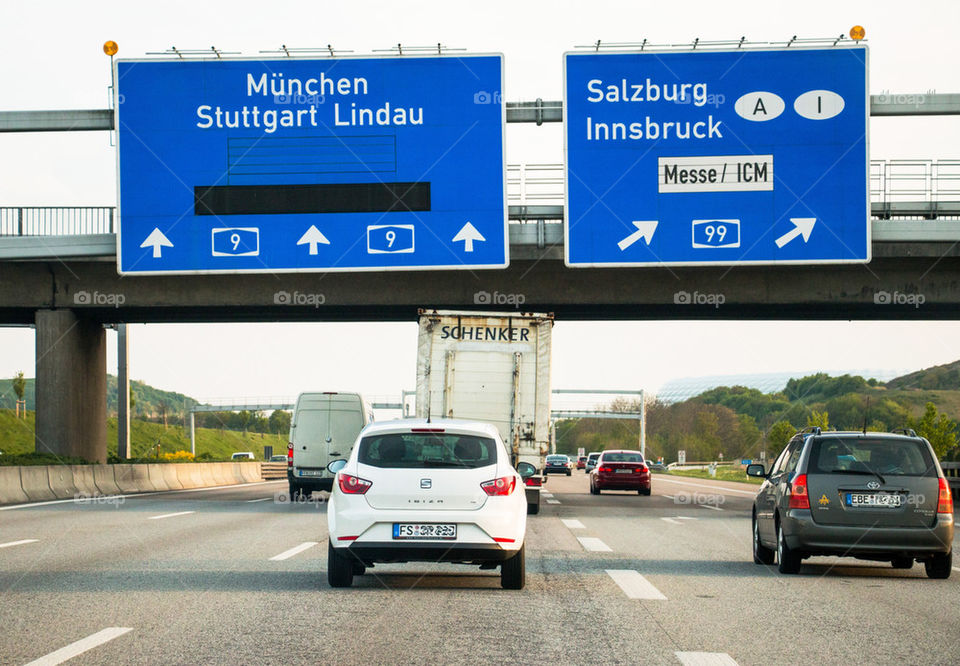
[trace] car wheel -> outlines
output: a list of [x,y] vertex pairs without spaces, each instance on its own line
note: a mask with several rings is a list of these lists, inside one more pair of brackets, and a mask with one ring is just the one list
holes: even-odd
[[932,579],[946,579],[950,577],[952,566],[952,551],[949,553],[942,554],[937,554],[925,562],[925,568],[927,576]]
[[891,562],[893,568],[898,569],[912,569],[914,562],[914,558],[910,557],[894,557]]
[[354,572],[352,562],[348,559],[338,554],[330,541],[328,541],[328,549],[327,572],[328,582],[331,587],[338,588],[351,587]]
[[501,586],[505,589],[512,589],[516,590],[523,589],[525,582],[525,543],[514,556],[504,561],[501,565]]
[[652,488],[645,488],[640,490],[640,493],[645,496],[650,496],[652,492]]
[[540,510],[540,502],[534,503],[527,503],[527,515],[537,515]]
[[777,526],[777,551],[778,569],[781,574],[795,574],[799,572],[803,558],[797,553],[790,549],[786,542],[782,527],[778,521]]
[[753,537],[752,536],[753,548],[753,560],[755,564],[770,565],[774,563],[775,555],[775,551],[762,545],[760,539],[758,522],[754,514],[752,523]]
[[566,473],[566,474],[569,478],[572,474],[572,471],[568,470]]

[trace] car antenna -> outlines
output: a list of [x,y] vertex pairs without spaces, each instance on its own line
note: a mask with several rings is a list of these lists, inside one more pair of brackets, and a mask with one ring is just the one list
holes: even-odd
[[428,393],[427,410],[426,419],[426,423],[431,423],[431,412],[430,412],[432,400],[432,391]]
[[869,410],[870,402],[870,398],[867,396],[864,416],[863,429],[863,434],[866,435],[867,433],[867,426]]

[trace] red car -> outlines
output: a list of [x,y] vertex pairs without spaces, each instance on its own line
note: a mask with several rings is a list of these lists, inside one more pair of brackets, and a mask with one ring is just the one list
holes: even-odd
[[635,490],[641,495],[651,495],[651,473],[644,460],[640,451],[628,450],[605,450],[601,454],[594,469],[590,473],[590,490],[591,494],[599,495],[602,490]]
[[586,464],[587,460],[587,456],[580,456],[577,461],[576,466],[577,469],[585,469]]

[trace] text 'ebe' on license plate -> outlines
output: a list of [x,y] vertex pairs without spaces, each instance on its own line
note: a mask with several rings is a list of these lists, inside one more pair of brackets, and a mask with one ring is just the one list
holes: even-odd
[[847,496],[847,505],[853,507],[886,507],[893,508],[901,506],[901,496],[898,494],[867,494],[849,493]]
[[449,540],[456,539],[456,524],[416,523],[394,523],[393,528],[393,539],[430,539]]

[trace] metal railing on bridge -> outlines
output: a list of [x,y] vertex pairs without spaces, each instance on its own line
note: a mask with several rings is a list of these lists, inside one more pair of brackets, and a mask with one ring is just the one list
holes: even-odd
[[72,206],[68,207],[24,206],[20,207],[0,207],[0,236],[47,236],[101,234],[115,233],[115,207],[109,206],[87,207]]

